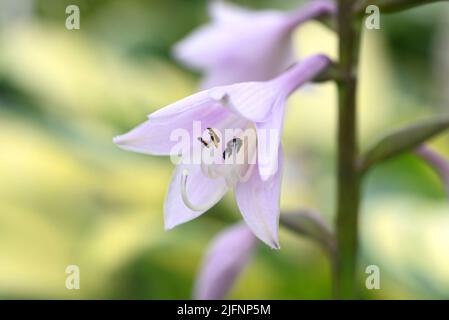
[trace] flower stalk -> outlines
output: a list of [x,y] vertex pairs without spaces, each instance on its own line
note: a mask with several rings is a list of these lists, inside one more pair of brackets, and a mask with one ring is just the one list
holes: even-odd
[[357,167],[358,148],[357,139],[357,110],[356,105],[357,75],[360,29],[360,21],[352,11],[354,0],[338,0],[338,9],[339,65],[341,77],[337,82],[338,90],[338,126],[337,187],[337,200],[336,225],[337,251],[335,267],[334,291],[337,299],[349,299],[354,298],[355,290],[357,255],[358,243],[358,218],[360,194],[360,178]]

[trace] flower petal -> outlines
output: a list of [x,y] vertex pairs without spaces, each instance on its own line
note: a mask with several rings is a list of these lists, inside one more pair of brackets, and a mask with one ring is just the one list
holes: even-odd
[[[190,149],[192,143],[192,139],[196,140],[193,134],[201,135],[201,130],[205,130],[206,127],[220,127],[221,123],[227,122],[237,117],[219,104],[210,99],[207,92],[199,92],[202,94],[197,94],[186,98],[159,110],[149,116],[149,120],[123,135],[115,137],[113,141],[123,149],[136,152],[154,155],[174,155],[173,152],[180,152],[174,148],[180,144],[180,139],[186,139],[189,141],[181,141],[190,144],[182,147]],[[196,121],[200,124],[199,133],[194,132],[194,123]]]
[[257,157],[259,174],[263,180],[267,180],[271,176],[277,173],[280,166],[278,162],[281,138],[282,134],[285,110],[285,100],[280,97],[277,101],[272,113],[267,121],[256,123],[257,139]]
[[[171,181],[164,205],[164,212],[165,228],[170,229],[178,225],[191,220],[201,215],[217,203],[226,193],[228,189],[224,178],[211,179],[204,176],[201,171],[200,165],[191,165],[179,164],[176,168]],[[188,172],[188,178],[186,187],[188,200],[197,206],[205,207],[200,211],[194,211],[187,207],[182,197],[182,176],[186,169]]]
[[224,55],[218,54],[222,50],[226,50],[227,44],[232,41],[231,36],[228,31],[228,30],[220,28],[214,25],[205,25],[194,30],[189,36],[177,43],[173,48],[173,57],[188,67],[199,70],[206,70],[220,63]]
[[204,90],[205,91],[201,91],[177,101],[154,112],[148,116],[151,119],[161,118],[165,117],[169,117],[185,112],[194,110],[198,110],[206,105],[211,103],[208,92]]
[[[280,37],[277,41],[261,43],[258,48],[247,49],[246,51],[240,50],[238,54],[235,53],[226,55],[222,61],[206,69],[204,76],[201,82],[200,88],[207,89],[219,86],[252,81],[267,81],[275,77],[285,70],[294,63],[294,54],[292,48],[291,42],[284,39],[284,37]],[[253,56],[258,56],[257,60]]]
[[293,62],[293,52],[291,44],[290,30],[286,27],[291,21],[289,15],[276,11],[252,11],[220,1],[212,1],[210,7],[210,13],[213,19],[211,23],[196,29],[186,38],[174,46],[173,55],[184,64],[194,69],[206,71],[208,75],[206,81],[203,81],[203,88],[208,88],[216,86],[248,81],[265,81],[274,77],[284,70],[287,66]]
[[286,96],[288,96],[297,89],[306,83],[312,80],[322,72],[332,61],[325,55],[321,54],[317,54],[308,57],[304,59],[300,62],[294,65],[283,73],[273,80],[273,82],[282,88],[282,93]]
[[243,7],[238,6],[227,1],[213,0],[209,2],[208,9],[209,15],[214,22],[231,24],[241,22],[245,22],[252,17],[255,13],[252,11]]
[[270,114],[273,107],[280,96],[281,93],[280,86],[275,85],[271,82],[246,82],[232,85],[216,87],[209,90],[211,95],[218,96],[227,96],[226,106],[239,115],[244,118],[254,122],[258,122],[265,121]]
[[200,271],[197,277],[195,286],[194,295],[195,299],[223,299],[249,261],[256,243],[254,236],[245,224],[239,224],[230,228],[219,234],[211,244],[207,252]]
[[[251,81],[267,81],[279,75],[291,65],[295,62],[291,41],[282,37],[277,37],[271,36],[273,41],[260,42],[258,47],[250,47],[245,50],[241,49],[238,53],[230,53],[225,56],[220,63],[217,63],[207,69],[201,84],[201,88],[207,89],[213,87]],[[246,41],[251,43],[251,40]]]
[[114,138],[113,142],[122,148],[122,149],[140,153],[155,155],[169,155],[175,143],[169,139],[171,132],[180,127],[180,123],[171,123],[156,121],[147,121],[125,134]]
[[[280,199],[280,194],[282,175],[281,170],[277,170],[276,174],[272,176],[267,180],[263,181],[260,176],[258,170],[254,170],[248,181],[239,183],[236,188],[235,193],[236,201],[244,219],[249,227],[256,236],[271,247],[275,249],[279,249],[278,232],[278,228],[280,209],[279,205]],[[282,163],[282,153],[280,149],[278,156],[278,160],[280,168]]]
[[283,104],[287,97],[296,89],[305,83],[313,79],[328,66],[330,62],[329,58],[324,55],[319,54],[308,57],[301,62],[293,66],[288,70],[276,78],[270,81],[260,82],[248,82],[225,86],[217,87],[209,90],[210,94],[218,96],[227,96],[227,106],[236,113],[249,120],[255,122],[261,122],[270,121],[269,117],[275,114],[281,110],[273,110],[276,105]]

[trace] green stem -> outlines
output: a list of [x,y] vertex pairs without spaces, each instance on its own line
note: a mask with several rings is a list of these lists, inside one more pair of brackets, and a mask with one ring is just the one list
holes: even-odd
[[360,30],[360,21],[352,12],[354,0],[338,0],[338,9],[339,63],[341,78],[338,82],[338,100],[339,106],[338,123],[337,196],[336,228],[337,248],[335,267],[334,291],[337,299],[349,299],[354,298],[355,290],[357,256],[358,218],[360,191],[360,179],[357,167],[358,148],[357,143],[357,121],[356,106],[357,72]]

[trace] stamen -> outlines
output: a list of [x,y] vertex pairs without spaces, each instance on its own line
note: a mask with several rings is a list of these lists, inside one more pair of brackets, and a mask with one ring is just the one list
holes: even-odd
[[208,148],[209,148],[209,143],[202,138],[203,137],[198,137],[198,139],[203,145],[204,146]]
[[232,146],[236,152],[237,153],[239,152],[243,144],[242,140],[239,138],[233,138],[232,141]]
[[212,128],[207,128],[208,132],[210,136],[210,140],[209,142],[204,140],[202,137],[198,137],[197,139],[202,143],[202,145],[208,148],[210,147],[211,141],[217,149],[218,148],[220,140],[219,136],[218,136]]
[[196,205],[191,202],[188,197],[187,192],[187,180],[189,173],[188,169],[184,169],[182,173],[181,180],[181,193],[182,199],[184,203],[187,207],[193,211],[195,211],[199,212],[208,210],[210,208],[221,199],[224,190],[218,190],[215,195],[211,196],[213,197],[207,197],[211,200],[202,205]]
[[220,140],[219,136],[212,130],[214,129],[208,128],[207,129],[211,138],[211,140],[215,146],[217,149],[218,147],[218,143],[219,145]]
[[224,161],[225,159],[226,161],[226,158],[230,156],[230,152],[231,152],[227,147],[223,152],[222,156]]
[[240,150],[243,144],[242,140],[239,138],[233,138],[232,140],[228,141],[227,146],[223,153],[223,160],[225,160],[231,156],[234,150],[236,155]]

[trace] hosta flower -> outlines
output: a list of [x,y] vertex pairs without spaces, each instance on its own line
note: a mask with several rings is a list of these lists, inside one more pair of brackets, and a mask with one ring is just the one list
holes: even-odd
[[223,299],[238,277],[248,263],[250,259],[256,243],[255,238],[249,229],[244,224],[238,224],[220,233],[211,244],[206,254],[201,268],[197,277],[194,292],[194,298],[199,299]]
[[294,90],[320,73],[329,63],[329,59],[321,54],[308,58],[294,66],[277,78],[264,82],[250,82],[218,87],[202,91],[172,104],[148,116],[149,120],[124,135],[115,138],[114,142],[125,149],[146,154],[181,156],[170,185],[164,207],[165,227],[168,229],[197,217],[217,203],[228,190],[235,190],[235,198],[244,219],[254,234],[273,248],[278,248],[278,226],[282,157],[280,142],[280,135],[283,125],[285,101]]
[[175,57],[189,67],[205,72],[206,76],[201,87],[206,88],[246,81],[263,81],[271,79],[279,74],[294,62],[291,35],[296,26],[311,19],[335,11],[335,6],[331,1],[323,0],[315,0],[310,2],[298,11],[287,13],[275,11],[253,11],[220,1],[211,1],[209,9],[212,20],[210,24],[201,27],[175,46],[174,51]]

